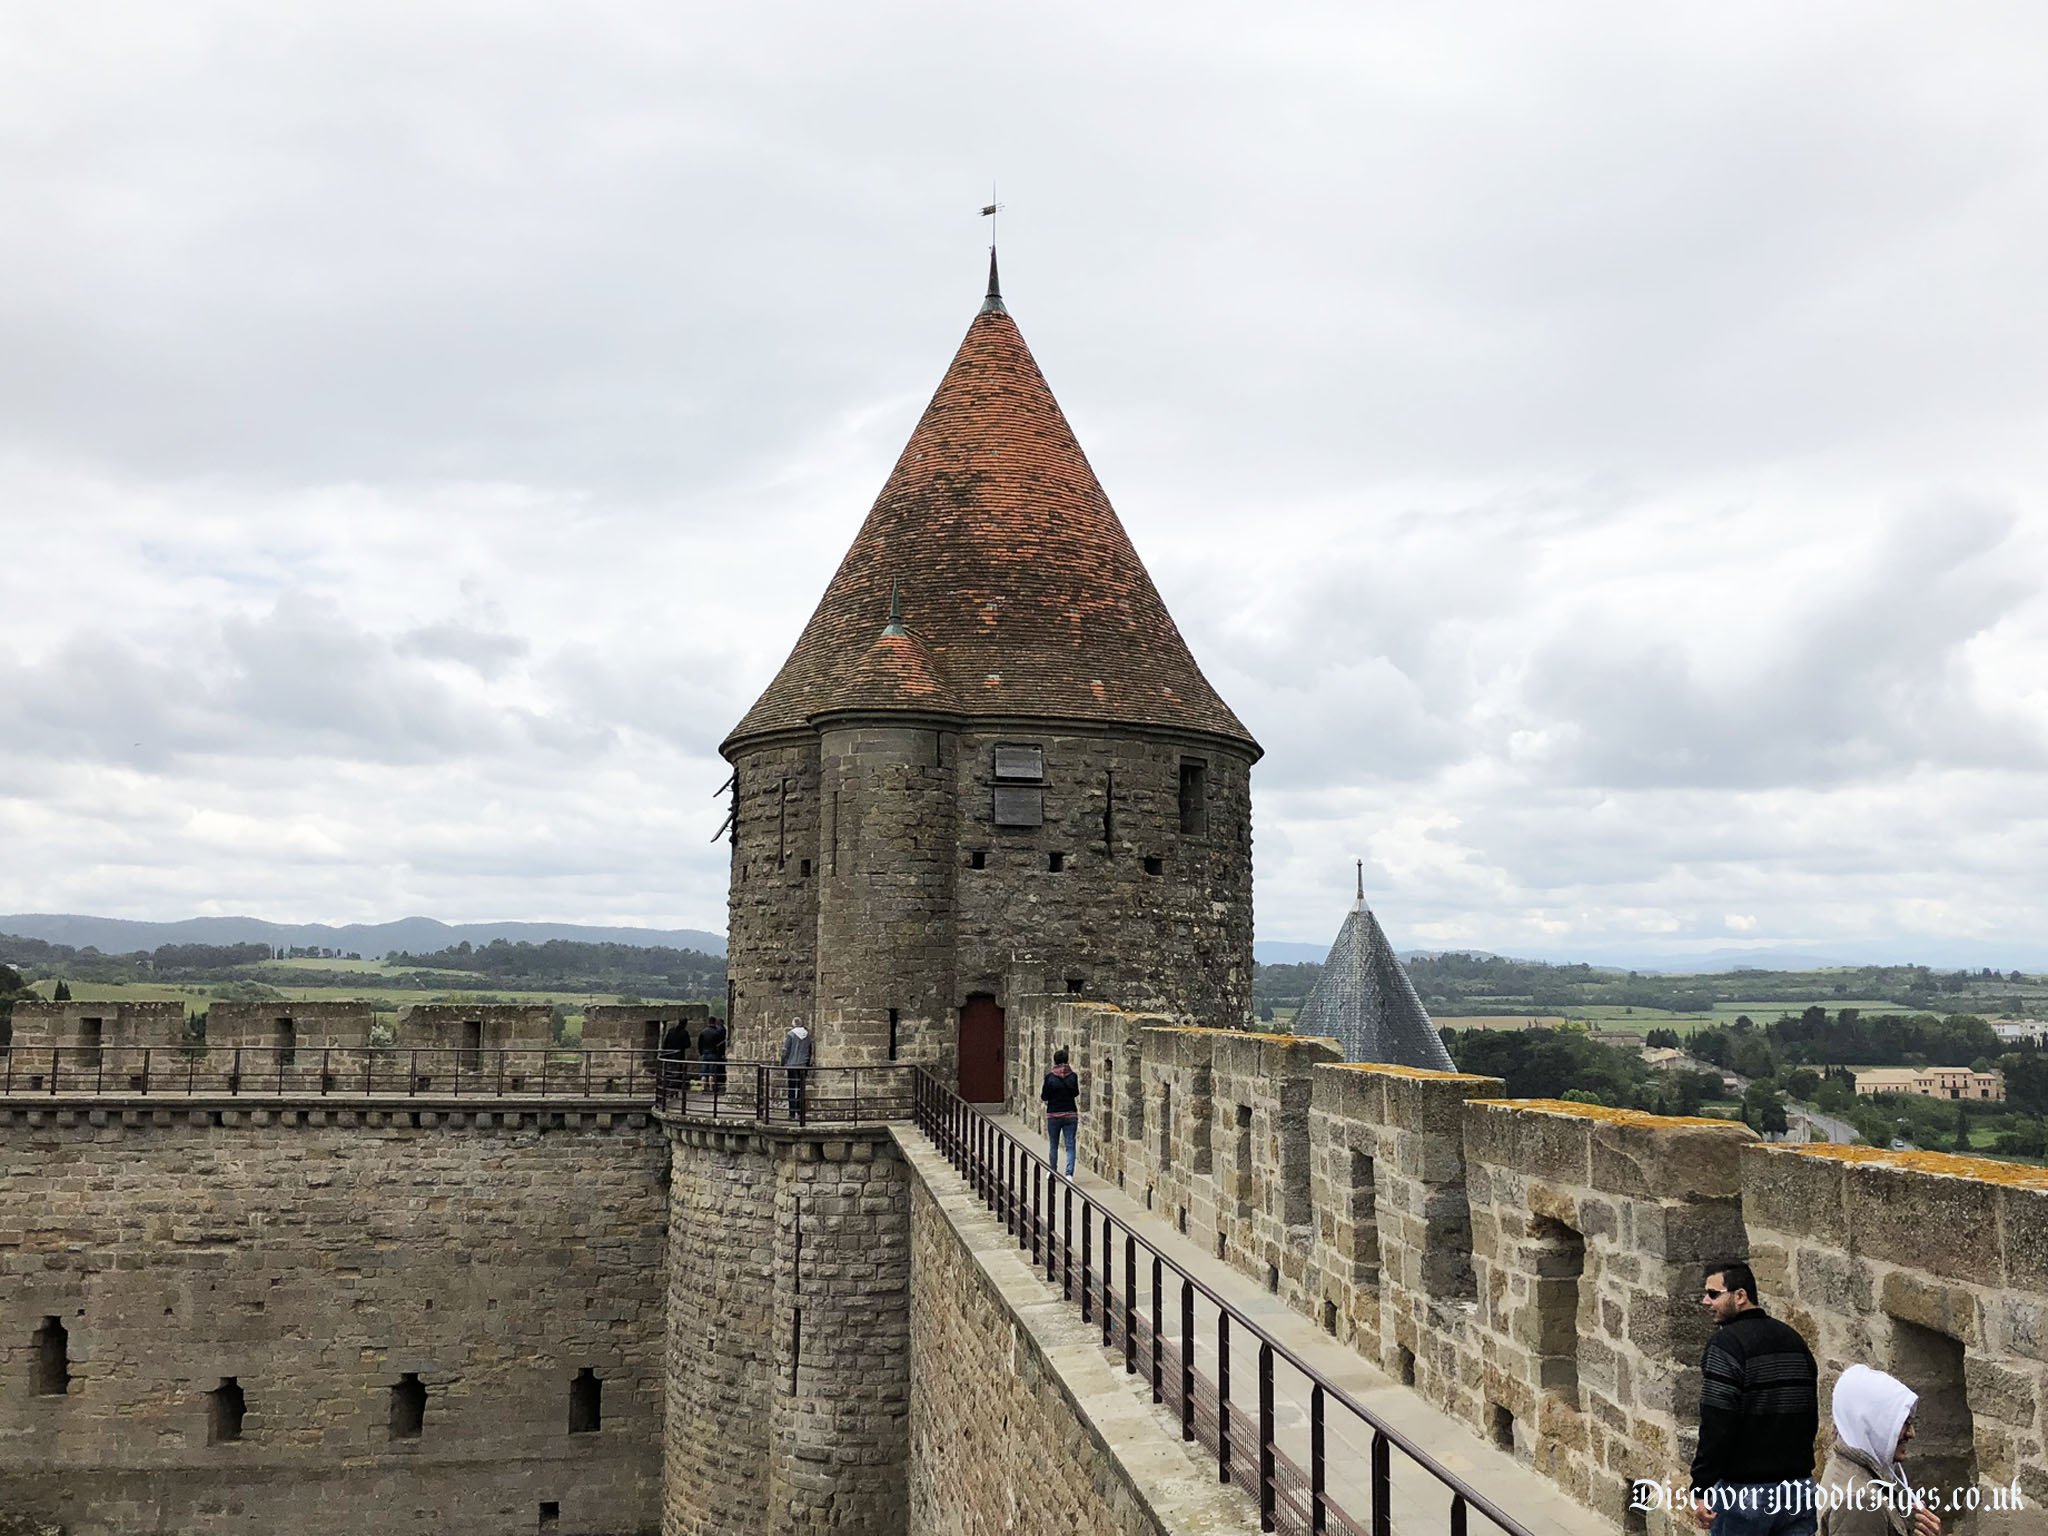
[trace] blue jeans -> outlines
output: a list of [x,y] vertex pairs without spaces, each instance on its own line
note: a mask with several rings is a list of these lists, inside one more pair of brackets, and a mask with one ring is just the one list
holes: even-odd
[[1054,1118],[1048,1117],[1047,1124],[1049,1143],[1049,1160],[1056,1171],[1059,1165],[1059,1154],[1060,1144],[1064,1139],[1066,1149],[1065,1172],[1069,1178],[1075,1173],[1077,1117]]
[[1815,1536],[1817,1529],[1816,1486],[1810,1478],[1762,1485],[1717,1485],[1708,1495],[1717,1511],[1708,1536]]

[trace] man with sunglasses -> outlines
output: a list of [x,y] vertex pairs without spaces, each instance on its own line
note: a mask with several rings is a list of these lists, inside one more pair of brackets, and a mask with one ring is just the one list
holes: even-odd
[[1714,1536],[1815,1536],[1817,1521],[1812,1460],[1818,1425],[1817,1369],[1810,1349],[1794,1329],[1769,1315],[1759,1303],[1756,1278],[1747,1263],[1726,1260],[1706,1266],[1701,1303],[1717,1325],[1703,1353],[1698,1448],[1691,1469],[1696,1521]]

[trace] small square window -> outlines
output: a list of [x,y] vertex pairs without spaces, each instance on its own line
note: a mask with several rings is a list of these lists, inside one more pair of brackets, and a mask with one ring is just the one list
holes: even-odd
[[1062,872],[1065,866],[1065,853],[1057,851],[1047,853],[1047,867],[1050,872]]
[[1065,979],[1066,994],[1073,995],[1080,995],[1083,989],[1083,979],[1078,977],[1069,977]]
[[1035,783],[1043,780],[1043,748],[1033,745],[996,745],[993,756],[993,775],[996,780],[1003,781]]
[[969,855],[969,868],[976,870],[982,870],[986,868],[987,860],[987,854],[985,850],[972,850]]
[[1037,827],[1044,823],[1044,790],[1037,786],[998,785],[994,788],[992,811],[994,824],[1000,827]]
[[1163,859],[1158,856],[1147,856],[1144,860],[1144,871],[1149,876],[1158,876],[1163,874]]
[[808,859],[801,859],[799,866],[799,879],[808,879],[812,872],[812,861]]

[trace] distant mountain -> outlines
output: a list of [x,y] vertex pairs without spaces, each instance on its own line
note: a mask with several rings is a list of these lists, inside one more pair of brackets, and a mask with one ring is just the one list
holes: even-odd
[[467,941],[479,946],[500,938],[539,944],[553,939],[695,950],[722,957],[727,950],[724,936],[707,931],[524,922],[450,924],[419,916],[377,924],[283,924],[247,917],[203,917],[167,922],[151,922],[65,914],[0,914],[0,933],[115,954],[154,949],[163,944],[186,943],[218,944],[261,943],[286,947],[326,947],[375,959],[391,951],[429,953]]
[[1272,940],[1254,942],[1255,960],[1262,964],[1289,964],[1305,962],[1321,962],[1326,959],[1330,948],[1328,943],[1319,944]]

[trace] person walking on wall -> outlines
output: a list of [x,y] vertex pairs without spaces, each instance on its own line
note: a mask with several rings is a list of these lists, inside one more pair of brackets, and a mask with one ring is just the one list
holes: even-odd
[[806,1080],[812,1061],[812,1039],[801,1019],[792,1019],[792,1025],[784,1040],[780,1061],[785,1073],[790,1118],[801,1125],[805,1119]]
[[1918,1499],[1902,1465],[1906,1447],[1914,1435],[1914,1410],[1918,1396],[1896,1378],[1861,1364],[1852,1364],[1836,1383],[1831,1403],[1835,1439],[1821,1480],[1820,1536],[1940,1536],[1941,1522]]
[[1071,1179],[1075,1170],[1078,1116],[1077,1101],[1081,1081],[1069,1065],[1069,1053],[1064,1049],[1055,1051],[1052,1070],[1046,1075],[1041,1088],[1041,1099],[1045,1102],[1050,1162],[1057,1171],[1061,1141],[1066,1143],[1065,1175]]
[[687,1081],[685,1062],[691,1046],[691,1039],[686,1020],[678,1020],[662,1037],[657,1064],[657,1076],[663,1099],[686,1089]]
[[1812,1455],[1818,1426],[1817,1371],[1812,1353],[1796,1330],[1769,1315],[1760,1304],[1755,1276],[1747,1263],[1729,1260],[1705,1267],[1702,1303],[1717,1325],[1703,1352],[1698,1448],[1691,1467],[1695,1520],[1713,1536],[1815,1536],[1817,1525]]
[[698,1043],[699,1061],[705,1088],[715,1096],[723,1092],[725,1086],[727,1034],[725,1022],[717,1016],[712,1016],[700,1035]]

